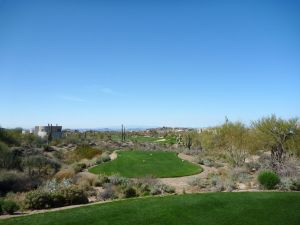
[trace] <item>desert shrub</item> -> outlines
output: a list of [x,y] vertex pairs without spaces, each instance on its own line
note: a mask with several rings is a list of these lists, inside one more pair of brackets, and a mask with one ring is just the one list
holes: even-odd
[[55,173],[60,169],[61,165],[58,161],[54,160],[43,155],[30,155],[23,159],[22,163],[24,167],[25,167],[28,173],[28,175],[32,176],[36,175],[41,176],[47,176],[55,174]]
[[109,178],[106,176],[98,175],[98,176],[93,185],[97,187],[103,186],[104,184],[109,182]]
[[245,163],[247,169],[251,172],[253,172],[259,170],[261,168],[261,164],[259,162],[255,162],[251,161],[247,163]]
[[39,190],[35,190],[27,193],[24,201],[25,207],[28,209],[44,209],[51,208],[53,204],[52,201],[51,194],[52,193]]
[[141,193],[146,192],[150,192],[150,185],[149,185],[145,183],[138,183],[137,186]]
[[105,153],[101,155],[101,157],[97,159],[96,163],[99,164],[107,162],[111,160],[110,156],[107,154]]
[[86,164],[82,163],[77,163],[73,166],[75,173],[77,173],[82,172],[85,168],[86,170],[87,165],[86,167]]
[[162,192],[159,186],[155,185],[151,187],[150,192],[151,195],[160,195]]
[[65,188],[64,188],[59,191],[59,193],[61,193],[65,200],[65,204],[67,205],[80,204],[84,204],[88,203],[88,199],[84,191],[79,189],[74,186],[71,187]]
[[199,158],[196,159],[196,163],[201,164],[199,165],[204,165],[210,167],[214,167],[218,168],[224,166],[220,163],[218,163],[213,160],[208,158],[204,158],[204,159],[199,157]]
[[101,156],[103,162],[107,162],[111,160],[110,156],[107,154],[105,154]]
[[10,192],[6,194],[5,199],[6,200],[12,201],[16,203],[20,208],[22,211],[24,208],[24,201],[26,193],[27,192],[20,192],[16,193]]
[[189,184],[193,186],[198,187],[201,189],[204,189],[208,191],[217,192],[225,191],[230,192],[236,189],[236,185],[231,176],[227,176],[223,174],[218,174],[212,173],[208,175],[207,178],[195,178],[190,180],[189,183]]
[[58,180],[68,179],[72,179],[75,175],[75,172],[73,168],[66,168],[62,169],[56,173],[54,177]]
[[211,184],[211,189],[209,189],[213,192],[220,192],[225,190],[224,184],[223,181],[220,176],[216,175],[213,175],[211,178],[210,182]]
[[287,156],[289,157],[285,157],[284,163],[281,165],[277,167],[277,174],[281,177],[300,177],[300,170],[298,169],[299,163],[299,159],[295,157]]
[[284,191],[290,191],[292,186],[293,180],[287,177],[284,177],[280,179],[280,183],[278,185],[278,189]]
[[80,145],[82,146],[78,146],[73,152],[75,160],[86,159],[91,159],[96,156],[101,154],[101,151],[97,149],[91,147],[87,145]]
[[87,186],[87,190],[88,189],[92,186],[94,186],[95,183],[98,178],[98,176],[97,175],[85,172],[83,172],[78,174],[77,174],[75,178],[75,183],[79,186],[83,186],[81,187]]
[[147,184],[144,184],[140,183],[139,185],[138,183],[138,187],[139,195],[146,196],[150,195],[151,186]]
[[117,195],[114,189],[113,190],[113,185],[109,183],[108,183],[104,185],[104,191],[99,194],[100,199],[106,201],[104,200],[112,199],[116,199],[117,197]]
[[10,146],[15,145],[19,145],[20,143],[20,138],[22,130],[17,128],[18,129],[5,129],[0,127],[0,141]]
[[209,186],[209,184],[208,179],[198,178],[192,178],[188,183],[192,186],[197,186],[201,188],[204,188]]
[[291,183],[290,189],[294,191],[300,191],[300,180],[299,179],[297,180],[292,180],[292,185]]
[[0,141],[0,168],[9,169],[14,169],[16,163],[15,160],[17,160],[13,153],[9,148],[7,145]]
[[3,211],[4,212],[11,215],[12,214],[13,214],[18,210],[21,208],[13,201],[8,200],[4,200],[3,202],[2,200],[1,207]]
[[127,198],[136,197],[137,195],[136,189],[132,187],[127,187],[129,188],[126,188],[124,192],[125,198]]
[[112,183],[114,185],[122,185],[127,186],[128,183],[130,183],[130,180],[127,178],[114,175],[114,176],[109,177],[110,183]]
[[167,185],[164,185],[164,183],[161,187],[162,191],[166,193],[175,193],[175,188],[171,186]]
[[54,193],[51,193],[50,198],[51,196],[51,208],[60,207],[64,206],[65,205],[65,201],[64,196],[60,195],[62,194],[57,192],[52,192]]
[[241,168],[235,167],[237,168],[233,168],[230,172],[230,176],[231,178],[234,182],[238,182],[245,183],[251,181],[252,178],[248,171],[249,170],[243,169],[245,168]]
[[45,191],[50,192],[54,192],[59,190],[63,188],[67,188],[71,186],[72,184],[72,180],[70,179],[65,179],[65,178],[61,180],[55,179],[56,178],[49,180],[45,182],[45,183],[41,189],[43,189]]
[[157,195],[165,193],[175,193],[175,188],[164,184],[157,184],[153,186],[150,189],[150,194],[153,195]]
[[30,177],[23,173],[15,171],[6,171],[2,170],[1,172],[0,170],[0,195],[2,195],[6,193],[11,191],[14,192],[26,191],[31,189],[35,187],[40,183],[39,179],[34,178]]
[[78,144],[80,140],[79,139],[78,137],[72,136],[66,136],[68,137],[64,137],[62,141],[63,143],[63,144],[67,145],[71,144],[73,145]]
[[278,175],[271,171],[262,171],[258,176],[258,180],[261,185],[265,188],[271,190],[269,189],[274,189],[277,184],[279,184],[280,180],[280,177],[279,179]]
[[90,182],[88,180],[84,179],[83,179],[81,180],[80,180],[76,182],[79,188],[84,191],[86,192],[91,190],[92,189],[91,186],[92,186]]
[[44,209],[64,206],[76,204],[84,204],[88,203],[88,199],[84,192],[81,190],[73,186],[65,188],[52,192],[50,192],[42,190],[35,190],[27,193],[24,201],[25,205],[26,208],[31,209]]

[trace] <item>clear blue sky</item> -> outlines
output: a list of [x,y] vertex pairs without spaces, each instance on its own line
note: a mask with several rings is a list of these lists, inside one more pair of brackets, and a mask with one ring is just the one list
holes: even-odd
[[227,115],[232,120],[240,120],[247,122],[273,113],[286,118],[300,115],[300,0],[216,1],[212,0],[184,1],[151,0],[145,1],[115,1],[54,0],[44,1],[0,0],[0,126],[5,127],[31,127],[37,124],[58,123],[70,128],[89,128],[113,126],[123,123],[128,125],[201,127],[220,124]]

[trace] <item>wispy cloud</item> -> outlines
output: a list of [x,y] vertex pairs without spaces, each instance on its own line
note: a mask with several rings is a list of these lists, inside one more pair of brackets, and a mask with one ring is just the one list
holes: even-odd
[[59,98],[67,101],[78,102],[85,102],[87,101],[83,99],[75,96],[59,96]]
[[108,88],[102,88],[100,91],[105,94],[113,95],[116,94],[112,89]]
[[122,94],[115,90],[111,88],[106,86],[106,88],[104,85],[92,84],[93,85],[88,85],[84,86],[84,90],[88,93],[92,93],[98,95],[117,96],[121,96]]

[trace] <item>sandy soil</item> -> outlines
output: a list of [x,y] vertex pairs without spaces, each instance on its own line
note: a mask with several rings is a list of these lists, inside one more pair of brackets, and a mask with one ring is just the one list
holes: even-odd
[[117,154],[115,150],[114,152],[110,154],[110,156],[111,160],[115,160],[117,158]]
[[[184,191],[187,193],[199,192],[199,190],[195,190],[197,189],[189,184],[189,183],[192,179],[199,178],[206,178],[209,173],[215,172],[218,170],[217,169],[213,167],[210,167],[203,165],[200,166],[203,168],[203,172],[202,172],[199,174],[188,176],[172,178],[159,178],[158,180],[162,183],[174,187],[177,193],[181,193]],[[186,155],[182,153],[181,153],[177,155],[179,156],[178,157],[184,160],[190,161],[190,162],[194,163],[194,157],[189,155]]]

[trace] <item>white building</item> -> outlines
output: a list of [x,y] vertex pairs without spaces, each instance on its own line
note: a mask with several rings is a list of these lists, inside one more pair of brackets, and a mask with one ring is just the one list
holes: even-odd
[[46,137],[51,133],[53,139],[61,138],[62,134],[62,126],[55,126],[50,125],[46,126],[35,126],[34,133],[36,135],[42,138]]

